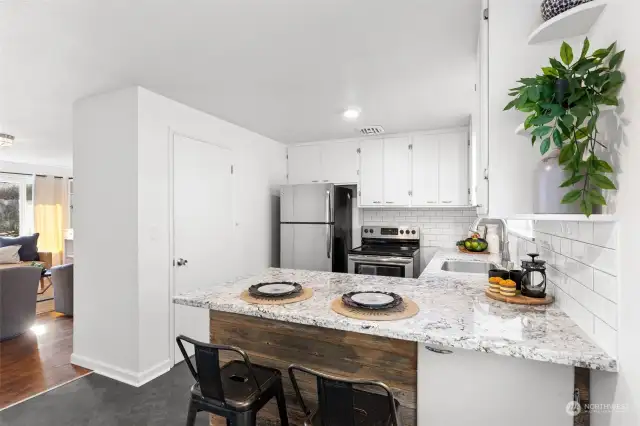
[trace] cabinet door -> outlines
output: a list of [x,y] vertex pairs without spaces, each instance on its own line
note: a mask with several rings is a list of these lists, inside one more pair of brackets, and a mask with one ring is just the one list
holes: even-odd
[[322,144],[322,181],[333,183],[358,183],[358,155],[357,150],[359,145],[359,141],[347,141],[345,142],[335,142]]
[[322,181],[321,145],[304,145],[302,146],[294,146],[288,148],[288,183],[291,184],[317,183]]
[[360,193],[359,206],[373,206],[380,207],[383,203],[383,158],[384,144],[383,139],[360,141],[360,178],[359,189]]
[[439,200],[438,196],[439,188],[439,143],[437,135],[421,135],[413,138],[412,143],[413,147],[412,152],[412,206],[434,206],[438,204]]
[[439,200],[441,205],[468,205],[467,152],[467,133],[438,134],[439,146]]
[[409,144],[411,140],[407,137],[401,137],[397,138],[389,138],[384,140],[384,206],[409,206],[411,199],[409,193],[411,188],[410,183],[410,172],[411,168]]

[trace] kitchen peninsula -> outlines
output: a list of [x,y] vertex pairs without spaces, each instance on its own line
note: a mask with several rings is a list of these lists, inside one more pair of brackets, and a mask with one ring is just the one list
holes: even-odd
[[[438,252],[418,279],[399,278],[293,270],[271,268],[260,274],[175,297],[174,303],[210,309],[210,342],[237,345],[246,350],[255,363],[273,366],[284,371],[291,362],[339,375],[381,380],[390,386],[401,403],[405,424],[417,424],[416,411],[421,424],[428,424],[432,414],[422,407],[432,407],[434,394],[445,390],[433,388],[438,380],[427,375],[430,367],[441,361],[430,361],[429,355],[454,353],[454,359],[462,362],[472,355],[504,367],[504,375],[517,382],[518,367],[522,366],[523,382],[535,369],[541,369],[534,376],[547,383],[530,383],[532,391],[537,386],[555,386],[550,382],[562,376],[557,395],[535,395],[541,404],[558,398],[564,402],[561,407],[546,407],[560,413],[555,417],[536,417],[535,412],[530,415],[536,421],[559,418],[558,425],[571,425],[574,421],[565,414],[564,405],[571,400],[574,387],[572,367],[616,372],[617,361],[592,342],[577,325],[556,307],[523,307],[490,300],[484,295],[486,280],[485,275],[444,272],[439,269],[444,261],[458,259],[463,255],[465,260],[485,258],[444,250]],[[365,290],[394,291],[415,301],[421,311],[413,318],[395,321],[370,321],[350,319],[333,312],[329,304],[348,291]],[[313,297],[302,302],[275,306],[248,304],[238,296],[251,285],[268,281],[294,281],[313,289]],[[289,384],[285,381],[289,415],[293,424],[301,424],[301,415]],[[304,384],[305,395],[313,401],[315,388],[311,381]],[[275,416],[275,407],[268,406],[262,416]],[[451,383],[453,387],[465,388],[466,383]],[[444,395],[455,401],[460,395]],[[472,377],[468,377],[470,384],[477,385]],[[488,408],[486,419],[493,419]],[[502,410],[500,418],[509,419]],[[503,389],[506,395],[514,389]],[[472,413],[476,418],[484,413]]]

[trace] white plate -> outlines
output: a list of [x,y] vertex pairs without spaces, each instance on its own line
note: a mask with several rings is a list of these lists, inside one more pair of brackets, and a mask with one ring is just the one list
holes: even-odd
[[365,305],[376,306],[385,305],[390,303],[394,301],[394,298],[390,295],[378,293],[359,293],[350,297],[354,302],[359,303]]
[[267,284],[257,289],[258,292],[268,294],[280,294],[289,292],[295,290],[295,286],[288,284]]

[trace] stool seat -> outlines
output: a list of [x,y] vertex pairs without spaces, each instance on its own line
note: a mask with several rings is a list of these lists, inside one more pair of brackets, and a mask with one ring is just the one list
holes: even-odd
[[[222,386],[224,393],[225,403],[230,407],[238,411],[243,411],[248,409],[258,400],[261,395],[260,391],[251,377],[247,366],[243,361],[235,360],[226,364],[220,368]],[[268,389],[279,380],[281,380],[281,374],[279,370],[258,365],[252,364],[252,369],[261,389]],[[218,401],[203,397],[199,382],[192,386],[191,391],[192,397],[213,405],[219,405]]]
[[[353,389],[353,404],[355,424],[359,426],[388,426],[393,424],[393,415],[388,404],[388,397],[385,395],[381,395]],[[311,426],[323,426],[323,421],[319,411],[317,411],[312,415]],[[396,411],[400,408],[399,401],[394,400]]]

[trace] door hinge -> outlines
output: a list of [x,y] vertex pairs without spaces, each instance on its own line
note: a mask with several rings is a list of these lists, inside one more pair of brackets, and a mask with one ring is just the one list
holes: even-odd
[[231,165],[231,174],[235,173],[234,172],[234,167],[235,166]]
[[358,196],[361,196],[361,191],[358,191]]
[[411,196],[412,196],[412,191],[408,191],[408,195]]
[[359,154],[361,153],[361,149],[359,147],[357,150],[358,155]]
[[357,174],[359,177],[360,173],[360,170],[357,170]]
[[288,180],[289,176],[288,172],[286,175],[286,179]]
[[288,161],[289,157],[288,154],[286,154],[286,158]]
[[468,189],[468,195],[472,194],[471,193],[471,189]]
[[408,149],[411,150],[412,150],[413,146],[412,144],[409,144]]
[[489,18],[489,12],[488,8],[485,8],[483,12],[483,16],[484,20],[488,20]]

